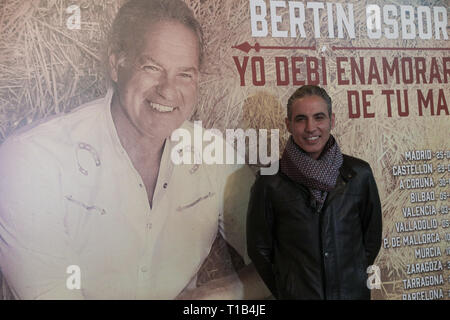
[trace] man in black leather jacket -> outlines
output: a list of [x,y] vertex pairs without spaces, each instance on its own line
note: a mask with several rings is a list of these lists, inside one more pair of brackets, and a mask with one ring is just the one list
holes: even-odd
[[288,100],[288,116],[285,123],[291,135],[280,161],[280,171],[275,175],[259,175],[252,189],[247,219],[247,231],[248,253],[263,280],[277,299],[370,299],[370,292],[367,286],[367,267],[372,265],[380,249],[382,225],[381,206],[376,184],[369,164],[362,160],[342,154],[337,143],[330,132],[334,125],[334,115],[331,108],[331,100],[325,90],[316,86],[302,86]]

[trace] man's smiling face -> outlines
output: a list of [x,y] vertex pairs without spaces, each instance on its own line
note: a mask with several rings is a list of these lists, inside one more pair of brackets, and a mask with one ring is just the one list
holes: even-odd
[[294,142],[314,159],[318,159],[330,137],[331,128],[333,130],[335,123],[335,118],[333,113],[330,118],[328,112],[327,103],[322,97],[313,95],[295,99],[291,107],[292,113],[291,118],[286,118],[286,124],[288,131],[292,134]]
[[143,35],[143,41],[135,54],[122,60],[113,54],[110,58],[111,64],[111,78],[116,84],[117,89],[113,101],[113,107],[119,107],[133,128],[141,135],[162,139],[166,138],[186,120],[190,117],[194,106],[197,100],[199,69],[199,48],[197,36],[191,29],[178,22],[169,20],[151,24]]

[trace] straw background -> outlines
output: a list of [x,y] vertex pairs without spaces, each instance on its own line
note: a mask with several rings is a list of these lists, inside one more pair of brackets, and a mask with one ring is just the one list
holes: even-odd
[[[335,57],[342,56],[364,57],[367,73],[369,58],[374,56],[380,62],[381,58],[424,57],[429,61],[433,57],[441,58],[448,56],[448,51],[333,51],[330,46],[393,47],[449,47],[449,40],[373,40],[366,37],[365,6],[372,3],[402,5],[448,6],[448,0],[332,1],[336,3],[353,3],[354,9],[356,39],[327,39],[327,15],[321,14],[321,38],[315,39],[312,33],[312,19],[307,16],[305,27],[307,38],[251,38],[249,0],[220,1],[216,0],[186,0],[203,26],[205,34],[206,50],[204,67],[202,71],[199,100],[192,119],[202,120],[205,127],[221,129],[232,128],[280,129],[280,151],[288,136],[284,130],[285,105],[288,98],[296,88],[291,85],[280,87],[275,84],[274,56],[306,56],[325,57],[327,65],[328,83],[325,87],[332,98],[336,121],[335,136],[344,152],[368,161],[374,172],[382,201],[383,217],[383,239],[397,236],[394,224],[398,221],[406,221],[401,214],[401,207],[410,206],[408,195],[412,190],[398,190],[399,178],[392,175],[392,166],[405,163],[404,152],[411,150],[449,150],[449,117],[444,114],[431,117],[427,109],[424,116],[418,117],[416,90],[435,89],[435,101],[438,89],[442,89],[448,102],[450,98],[448,84],[414,84],[360,85],[339,86],[337,82]],[[0,143],[18,128],[54,114],[66,112],[86,102],[102,96],[107,91],[103,65],[105,36],[116,12],[124,1],[102,0],[69,1],[65,0],[0,0]],[[413,247],[396,249],[382,249],[375,263],[381,267],[382,289],[373,291],[374,299],[400,299],[403,292],[401,279],[407,279],[405,265],[415,261]],[[223,239],[218,237],[209,258],[205,263],[199,278],[200,284],[231,271],[233,264],[241,266],[242,262],[231,253],[232,260]],[[241,87],[233,57],[262,56],[266,62],[265,66],[266,84],[262,87],[251,86],[251,71],[246,72],[246,86]],[[346,90],[374,90],[370,110],[376,114],[374,119],[348,119]],[[383,89],[407,89],[409,93],[410,116],[399,117],[393,102],[393,117],[387,117],[385,97],[380,94]],[[231,47],[246,41],[267,46],[316,46],[316,51],[296,50],[262,50],[258,53],[253,50],[247,54]],[[66,26],[68,15],[65,10],[74,3],[81,7],[81,30],[69,30]],[[440,228],[443,263],[447,244],[444,239],[444,230]],[[0,290],[0,298],[12,298],[4,284]],[[437,186],[439,177],[449,177],[449,173],[439,174],[435,170],[432,176]],[[288,15],[287,10],[279,10],[285,20]],[[434,169],[441,162],[433,158]],[[436,196],[445,189],[436,187]],[[448,279],[449,270],[443,272]],[[448,281],[444,289],[450,289]],[[442,63],[438,68],[442,73]],[[439,222],[443,216],[437,215]],[[444,204],[438,201],[434,205]]]

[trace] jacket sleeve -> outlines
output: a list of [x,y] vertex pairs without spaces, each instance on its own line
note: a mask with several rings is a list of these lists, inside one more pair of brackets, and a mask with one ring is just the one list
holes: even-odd
[[273,235],[272,231],[273,221],[273,213],[270,201],[267,195],[267,191],[260,176],[259,175],[251,190],[250,198],[247,216],[247,248],[249,256],[262,279],[274,296],[277,297],[277,294],[273,269]]
[[365,248],[368,265],[372,265],[374,262],[377,256],[381,246],[382,236],[382,216],[380,199],[376,183],[372,172],[369,166],[369,174],[366,183],[366,199],[365,208],[362,214],[363,239]]

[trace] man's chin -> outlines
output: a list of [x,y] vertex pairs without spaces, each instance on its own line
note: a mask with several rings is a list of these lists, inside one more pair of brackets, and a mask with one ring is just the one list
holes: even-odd
[[177,129],[172,126],[165,126],[165,125],[161,123],[157,125],[150,128],[143,129],[141,132],[142,134],[151,139],[163,140],[170,137],[173,131]]

